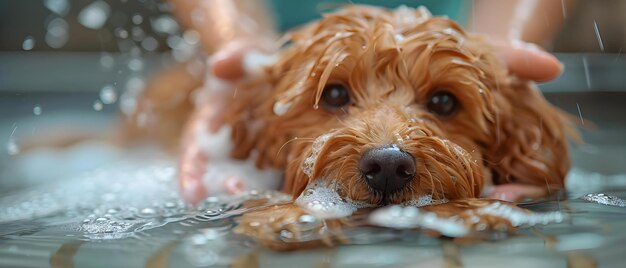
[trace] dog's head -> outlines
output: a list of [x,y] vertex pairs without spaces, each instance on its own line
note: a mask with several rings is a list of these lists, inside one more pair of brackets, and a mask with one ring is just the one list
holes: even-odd
[[331,187],[343,198],[375,205],[411,202],[427,196],[435,200],[478,197],[485,182],[503,183],[518,182],[544,186],[554,189],[563,187],[563,179],[569,166],[564,116],[549,104],[532,85],[509,75],[486,42],[479,37],[467,34],[454,22],[445,18],[433,17],[424,9],[399,8],[392,11],[375,7],[351,6],[288,34],[289,44],[280,52],[278,62],[270,67],[263,78],[242,86],[255,88],[238,91],[228,117],[236,146],[233,155],[241,159],[255,154],[258,166],[283,168],[285,172],[285,190],[297,196],[312,182],[322,182]]

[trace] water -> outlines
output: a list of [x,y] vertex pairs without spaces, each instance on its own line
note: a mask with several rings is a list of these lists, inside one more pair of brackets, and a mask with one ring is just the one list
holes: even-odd
[[[27,187],[11,192],[0,199],[0,266],[5,267],[121,267],[134,266],[157,267],[188,267],[209,266],[222,267],[231,265],[275,267],[304,267],[335,266],[364,267],[422,265],[426,267],[459,264],[466,266],[499,267],[505,261],[511,267],[564,267],[568,265],[594,263],[604,267],[621,267],[620,259],[626,251],[623,246],[626,241],[626,233],[616,231],[626,229],[626,211],[622,205],[626,196],[626,190],[619,190],[614,184],[625,176],[609,177],[613,191],[599,190],[598,181],[592,182],[595,195],[573,194],[564,200],[553,199],[526,203],[522,206],[545,215],[532,224],[527,220],[517,234],[511,235],[495,232],[479,240],[467,238],[437,239],[428,235],[431,230],[438,230],[453,237],[467,230],[450,222],[433,220],[415,208],[391,207],[375,210],[368,219],[369,209],[350,218],[354,225],[341,230],[350,245],[285,253],[275,252],[258,245],[254,239],[232,232],[240,215],[250,209],[245,203],[254,200],[255,206],[285,203],[290,197],[275,191],[249,191],[238,197],[209,197],[197,207],[186,206],[181,200],[176,189],[174,161],[164,155],[151,157],[132,155],[122,157],[113,163],[72,177]],[[313,192],[300,198],[303,203],[307,197],[323,194],[327,198],[320,203],[321,211],[358,209],[358,203],[328,209],[329,205],[345,202],[313,186]],[[568,183],[577,190],[586,189],[581,182],[608,178],[576,169]],[[292,233],[280,232],[285,243],[297,242]],[[500,207],[487,207],[493,213],[504,213]],[[310,235],[305,238],[313,241],[321,237]],[[543,225],[546,216],[551,223]]]

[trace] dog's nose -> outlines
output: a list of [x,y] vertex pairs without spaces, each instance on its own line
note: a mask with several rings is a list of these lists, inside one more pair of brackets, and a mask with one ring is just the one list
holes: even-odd
[[371,187],[385,193],[392,193],[399,190],[415,176],[416,170],[414,159],[410,154],[402,151],[395,145],[373,148],[365,152],[359,162],[359,170]]

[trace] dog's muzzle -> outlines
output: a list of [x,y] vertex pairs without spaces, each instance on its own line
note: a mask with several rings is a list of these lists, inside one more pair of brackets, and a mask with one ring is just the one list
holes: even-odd
[[388,145],[371,149],[365,152],[359,162],[359,169],[363,177],[372,188],[384,194],[390,194],[400,190],[415,176],[416,172],[415,160],[411,155],[401,150],[395,145]]

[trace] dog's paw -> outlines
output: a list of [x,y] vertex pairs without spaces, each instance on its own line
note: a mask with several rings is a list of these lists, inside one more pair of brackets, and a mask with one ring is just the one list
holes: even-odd
[[342,234],[342,227],[345,223],[340,219],[323,219],[312,215],[299,206],[294,204],[284,204],[270,207],[260,210],[245,213],[239,220],[239,224],[235,231],[238,233],[253,237],[261,243],[275,250],[288,250],[304,248],[324,246],[331,246],[337,243],[346,242]]
[[370,222],[374,225],[399,229],[419,229],[436,236],[441,235],[451,237],[475,237],[492,238],[505,237],[510,233],[515,232],[518,227],[531,226],[539,224],[557,223],[563,221],[567,216],[561,212],[535,212],[519,207],[512,203],[497,200],[479,199],[453,200],[443,204],[420,207],[410,207],[392,206],[377,210],[370,217]]

